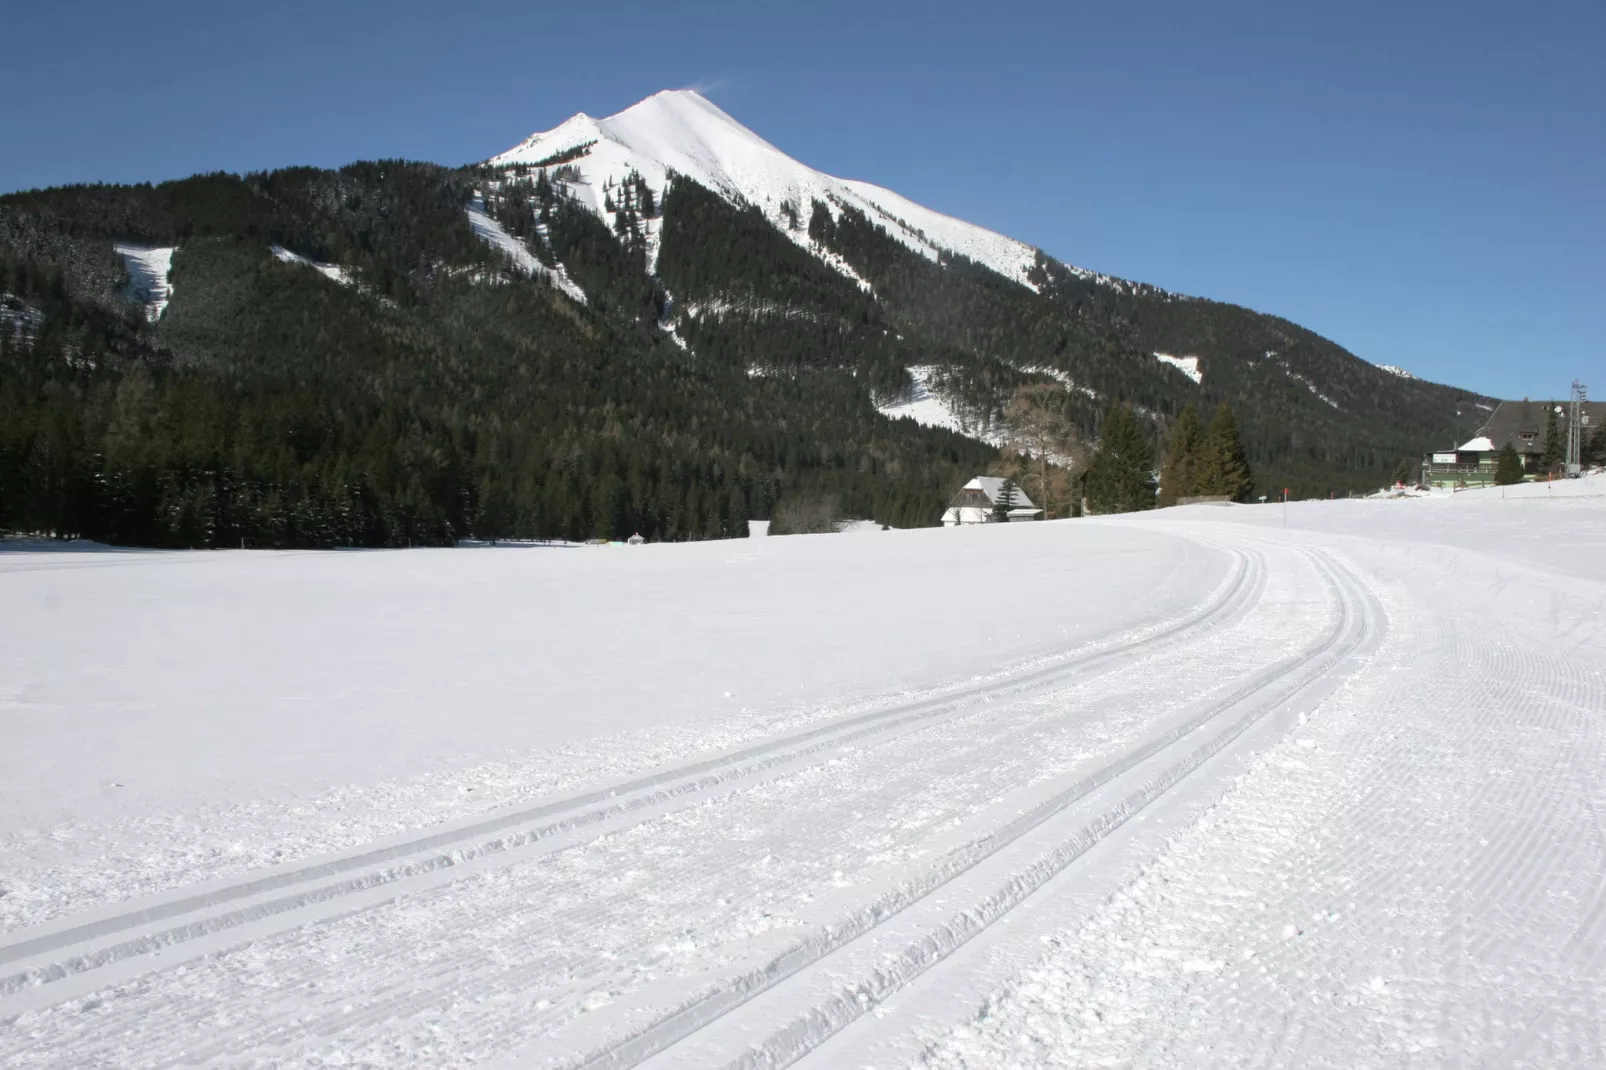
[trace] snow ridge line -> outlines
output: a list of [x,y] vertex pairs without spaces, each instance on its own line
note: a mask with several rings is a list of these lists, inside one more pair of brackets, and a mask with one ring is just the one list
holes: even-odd
[[761,966],[691,1000],[644,1028],[574,1065],[573,1070],[608,1070],[631,1066],[660,1053],[733,1012],[758,995],[836,953],[949,884],[1104,785],[1129,772],[1227,713],[1271,690],[1270,700],[1257,702],[1226,729],[1197,746],[981,902],[903,951],[893,967],[882,969],[870,980],[852,985],[756,1045],[730,1065],[743,1068],[788,1066],[974,937],[1277,708],[1310,689],[1374,637],[1377,611],[1355,580],[1319,552],[1307,552],[1339,597],[1340,613],[1332,628],[1311,651],[1281,660],[1194,716],[1095,773],[1089,774],[1004,826],[950,853],[941,863]]
[[[1110,670],[1235,619],[1257,600],[1266,578],[1259,555],[1234,550],[1234,569],[1201,607],[1147,634],[1003,681],[975,685],[951,694],[864,714],[636,780],[410,840],[163,901],[0,945],[0,964],[21,963],[21,969],[0,978],[0,998],[246,924],[336,900],[340,897],[527,847],[566,832],[764,774],[876,735],[885,739],[979,710],[996,699],[1052,688],[1073,674],[1085,677]],[[165,920],[176,925],[96,947],[95,941]],[[209,915],[205,912],[289,888],[290,894]],[[476,844],[452,847],[480,836],[495,837]],[[547,818],[556,819],[532,828],[518,828]],[[313,883],[329,877],[341,878],[327,885]],[[30,962],[62,951],[68,955]]]

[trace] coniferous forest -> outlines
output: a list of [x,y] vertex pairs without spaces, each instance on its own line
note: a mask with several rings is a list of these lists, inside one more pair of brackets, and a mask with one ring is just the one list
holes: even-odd
[[[894,526],[935,525],[954,489],[991,463],[995,449],[961,434],[885,418],[874,408],[910,388],[908,367],[930,367],[953,404],[996,419],[1012,392],[1029,382],[1065,383],[1064,412],[1090,442],[1113,420],[1129,453],[1161,466],[1173,425],[1191,420],[1189,436],[1213,438],[1198,416],[1231,402],[1238,456],[1209,462],[1241,473],[1227,493],[1247,498],[1246,477],[1311,496],[1373,486],[1402,460],[1478,426],[1476,395],[1388,375],[1297,326],[1236,307],[1086,278],[1042,256],[1030,290],[956,256],[936,264],[897,244],[863,214],[819,203],[791,209],[796,235],[781,234],[762,214],[679,178],[659,194],[635,178],[609,191],[612,225],[567,198],[560,160],[507,172],[393,161],[243,175],[214,174],[158,185],[69,187],[0,197],[0,529],[158,547],[438,546],[468,537],[705,539],[746,533],[746,521],[813,501]],[[132,292],[117,242],[173,247],[171,304],[154,322]],[[475,235],[464,209],[475,198],[540,261],[534,276]],[[1207,371],[1201,386],[1153,359],[1153,351],[1198,353]],[[863,288],[803,247],[808,242],[841,258],[869,284]],[[544,275],[560,267],[586,299],[566,297]],[[291,254],[339,269],[339,278],[286,258]],[[1291,382],[1279,365],[1299,366],[1310,387]]]

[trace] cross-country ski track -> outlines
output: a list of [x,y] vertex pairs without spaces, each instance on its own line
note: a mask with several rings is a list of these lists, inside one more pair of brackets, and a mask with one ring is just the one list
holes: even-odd
[[[1524,505],[1465,495],[1452,502],[1311,503],[1285,527],[1274,508],[1168,510],[1151,516],[955,532],[887,533],[612,551],[457,551],[473,568],[546,570],[654,568],[623,585],[674,595],[677,559],[711,570],[850,572],[856,555],[879,553],[873,572],[832,579],[870,595],[944,575],[1053,598],[1032,621],[1082,614],[1104,623],[1010,648],[997,671],[953,674],[888,639],[889,655],[923,660],[927,684],[726,715],[715,746],[669,748],[669,761],[628,760],[669,725],[603,735],[601,767],[590,757],[534,796],[491,780],[483,763],[456,775],[500,793],[472,808],[425,804],[405,776],[377,798],[410,800],[387,834],[339,839],[351,816],[314,802],[200,808],[191,835],[245,845],[240,854],[163,854],[180,796],[158,796],[138,825],[113,808],[7,840],[0,876],[14,923],[0,933],[0,1063],[8,1067],[175,1066],[815,1067],[1601,1065],[1606,1053],[1606,586],[1587,552],[1552,557],[1513,536],[1476,546],[1445,509],[1515,532],[1543,507],[1549,522],[1606,530],[1606,512],[1585,499]],[[0,554],[0,588],[83,599],[109,576],[229,570],[257,560],[276,585],[331,555],[122,555]],[[1128,581],[1085,559],[1051,592],[1032,591],[1029,579],[1083,546],[1130,545],[1149,570]],[[43,707],[44,655],[10,661],[0,712]],[[355,563],[390,583],[392,567],[448,560],[398,552]],[[919,605],[850,639],[933,626]],[[738,666],[787,639],[784,630],[723,652]],[[101,827],[150,839],[110,857]],[[255,863],[283,829],[284,862]],[[1007,610],[985,625],[1002,636]]]

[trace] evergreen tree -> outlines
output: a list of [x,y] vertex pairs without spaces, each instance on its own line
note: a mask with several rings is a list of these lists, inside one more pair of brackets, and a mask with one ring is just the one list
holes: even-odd
[[1152,449],[1129,405],[1118,403],[1109,408],[1101,432],[1098,450],[1087,473],[1085,482],[1088,507],[1095,514],[1117,513],[1154,508],[1156,484]]
[[1016,497],[1016,485],[1013,479],[1006,477],[1001,485],[998,496],[994,503],[993,518],[995,522],[1008,523],[1010,518],[1009,514],[1014,505]]
[[1203,432],[1195,405],[1191,401],[1184,407],[1172,428],[1162,469],[1158,504],[1162,506],[1175,505],[1179,499],[1195,494],[1196,473],[1203,441]]
[[1541,470],[1547,475],[1554,474],[1562,468],[1565,457],[1566,446],[1555,404],[1546,403],[1546,415],[1543,450],[1540,463]]
[[1499,452],[1495,477],[1496,484],[1504,486],[1524,482],[1524,467],[1521,459],[1513,444],[1509,440]]
[[1196,493],[1202,495],[1223,496],[1233,501],[1247,501],[1254,486],[1254,480],[1239,435],[1235,418],[1229,405],[1223,402],[1218,408],[1205,437],[1199,466],[1196,472]]
[[1592,466],[1606,466],[1606,423],[1597,428],[1589,441],[1586,452],[1586,463]]

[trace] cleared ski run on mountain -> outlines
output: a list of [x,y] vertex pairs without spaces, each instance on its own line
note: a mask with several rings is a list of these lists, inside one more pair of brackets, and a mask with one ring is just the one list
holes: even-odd
[[565,1067],[1602,1066],[1606,1050],[1606,479],[1432,498],[1181,509],[1110,519],[635,547],[502,547],[357,553],[0,551],[0,1066]]

